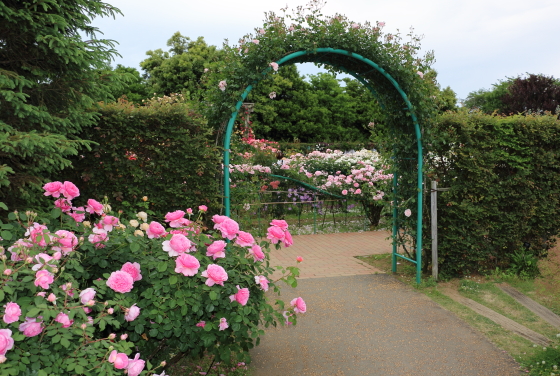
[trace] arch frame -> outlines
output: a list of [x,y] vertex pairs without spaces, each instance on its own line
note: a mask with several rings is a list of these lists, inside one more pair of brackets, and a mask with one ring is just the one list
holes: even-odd
[[[312,62],[330,65],[335,68],[351,75],[363,84],[379,99],[377,94],[365,74],[361,74],[338,64],[334,64],[328,59],[329,55],[341,56],[349,60],[353,59],[368,66],[377,72],[392,85],[393,88],[398,94],[406,106],[401,111],[406,111],[410,116],[416,140],[417,160],[417,169],[416,180],[417,184],[416,209],[416,261],[398,253],[397,235],[399,230],[397,190],[399,186],[399,177],[396,170],[393,175],[393,217],[392,236],[393,240],[392,261],[392,271],[397,272],[397,259],[401,258],[416,264],[416,283],[421,284],[422,248],[423,206],[423,153],[421,128],[414,107],[408,97],[395,78],[379,65],[373,61],[359,54],[339,48],[321,47],[313,50],[301,50],[287,54],[275,62],[279,66],[300,62]],[[230,157],[231,136],[236,118],[244,102],[255,85],[274,69],[268,66],[262,73],[260,79],[245,87],[231,114],[226,126],[223,145],[224,151],[223,189],[224,193],[224,211],[226,216],[230,216],[230,202],[231,198],[229,165]]]

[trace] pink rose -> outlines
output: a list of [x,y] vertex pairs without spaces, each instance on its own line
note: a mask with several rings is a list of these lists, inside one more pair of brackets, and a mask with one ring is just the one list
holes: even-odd
[[106,230],[100,230],[99,232],[91,234],[88,237],[88,241],[93,244],[96,248],[105,248],[106,245],[104,243],[109,239],[108,234],[104,231]]
[[347,190],[343,190],[342,193],[342,195],[347,195],[348,193],[348,191]]
[[200,211],[205,212],[206,212],[208,208],[206,208],[208,207],[204,205],[200,205],[199,208]]
[[222,232],[222,237],[232,240],[234,239],[239,230],[239,226],[237,222],[229,218],[227,218],[220,224],[220,228],[218,229]]
[[61,211],[65,213],[70,211],[72,209],[72,205],[71,204],[67,199],[63,198],[58,198],[54,203],[57,208],[61,209]]
[[173,228],[180,227],[183,225],[185,212],[181,210],[177,210],[177,211],[167,213],[165,216],[165,222],[169,222],[169,226]]
[[21,314],[21,310],[19,305],[18,304],[13,302],[10,302],[5,305],[4,304],[5,312],[5,313],[3,317],[4,322],[8,324],[18,321]]
[[294,306],[294,312],[297,313],[305,313],[306,311],[306,304],[302,298],[300,297],[293,299],[290,303],[293,308]]
[[255,262],[258,261],[262,261],[265,259],[265,255],[262,249],[259,245],[255,244],[256,245],[253,245],[249,251],[249,252],[253,257]]
[[72,208],[73,212],[67,213],[77,222],[83,222],[85,218],[85,211],[84,207],[74,207]]
[[226,318],[221,318],[220,320],[219,327],[219,331],[221,331],[227,329],[229,326],[227,322]]
[[275,220],[277,219],[270,221],[270,225],[279,227],[280,228],[284,231],[288,229],[288,223],[284,220]]
[[293,245],[293,240],[290,232],[289,231],[285,231],[285,236],[283,242],[285,247],[289,247],[289,246]]
[[135,305],[137,304],[135,304],[128,309],[126,309],[125,314],[125,320],[131,322],[129,321],[134,321],[138,316],[140,313],[140,308]]
[[91,214],[95,213],[99,215],[103,214],[104,209],[102,204],[97,201],[93,199],[88,199],[85,211]]
[[253,43],[258,45],[260,42],[258,39],[253,39],[252,42]]
[[243,231],[239,231],[235,243],[243,247],[250,247],[255,244],[255,240],[251,234]]
[[285,234],[283,230],[279,227],[275,226],[272,226],[267,229],[267,239],[269,239],[273,244],[277,244],[279,241],[283,241],[285,236]]
[[225,254],[226,242],[222,240],[214,241],[214,242],[208,246],[206,255],[213,258],[214,261],[218,258],[226,258]]
[[62,188],[61,193],[69,200],[71,200],[80,195],[80,192],[76,185],[75,186],[72,182],[66,181],[65,181]]
[[356,23],[352,23],[351,26],[351,28],[355,29],[359,29],[360,27],[360,25]]
[[200,267],[200,264],[197,258],[191,255],[187,254],[182,254],[175,260],[176,264],[175,273],[181,273],[185,276],[193,276],[197,274]]
[[112,272],[109,278],[106,283],[110,288],[117,292],[122,293],[126,293],[132,291],[134,279],[129,273],[120,270],[118,271]]
[[196,326],[196,327],[200,327],[204,328],[205,326],[205,321],[201,321],[197,323]]
[[423,80],[424,74],[424,73],[420,71],[415,72],[421,77],[419,78],[422,78]]
[[115,368],[118,369],[124,369],[127,367],[129,360],[126,354],[124,353],[119,353],[115,350],[113,350],[109,356],[108,361],[111,363],[113,363]]
[[145,366],[145,361],[138,358],[141,354],[137,353],[134,359],[130,359],[128,360],[128,364],[126,368],[129,376],[137,376],[141,373]]
[[215,229],[219,229],[219,226],[229,217],[225,216],[217,215],[217,214],[212,217],[212,221],[215,223],[214,228]]
[[3,272],[4,275],[8,276],[12,274],[12,270],[10,269],[5,269]]
[[53,237],[54,245],[52,246],[52,250],[57,251],[61,251],[65,255],[71,252],[78,244],[78,238],[72,232],[64,230],[59,230],[55,232],[56,237]]
[[51,286],[49,285],[54,282],[54,277],[49,271],[45,270],[38,270],[35,276],[36,278],[34,284],[43,288],[43,289],[47,289]]
[[187,208],[189,209],[186,209],[187,214],[192,215],[193,213],[193,212],[192,208]]
[[121,271],[127,272],[129,274],[133,277],[133,282],[142,280],[141,270],[140,268],[140,264],[136,262],[132,263],[128,262],[122,266]]
[[23,332],[23,334],[27,337],[32,337],[36,336],[41,333],[43,328],[42,325],[42,321],[38,322],[36,322],[36,318],[32,318],[26,317],[26,321],[25,322],[20,324],[19,326],[19,330]]
[[26,232],[25,235],[30,237],[33,244],[38,245],[43,247],[47,246],[46,237],[51,235],[50,234],[48,229],[45,225],[41,225],[37,223],[34,223],[33,226],[29,227]]
[[159,238],[165,236],[166,234],[165,228],[159,223],[154,221],[152,221],[149,225],[148,229],[146,231],[147,234],[149,239],[155,238]]
[[47,298],[47,302],[48,301],[52,303],[57,304],[55,303],[56,301],[56,296],[52,293],[51,292]]
[[13,332],[9,329],[0,329],[0,356],[5,356],[6,353],[13,348],[14,342],[13,338],[11,337]]
[[68,315],[61,312],[61,313],[58,314],[54,320],[55,321],[61,323],[63,328],[67,328],[71,326],[73,322],[73,320],[70,320]]
[[412,213],[410,209],[406,209],[404,212],[404,213],[406,217],[410,217]]
[[249,292],[248,288],[240,288],[238,284],[237,286],[236,286],[238,290],[235,294],[230,296],[230,300],[231,302],[236,301],[243,306],[245,306],[246,305],[249,298]]
[[271,66],[274,71],[278,71],[279,65],[275,62],[273,62],[269,64]]
[[119,221],[120,220],[116,217],[108,215],[107,215],[102,218],[101,223],[103,227],[104,230],[109,232],[113,230],[113,226],[114,226],[118,225]]
[[255,280],[256,284],[260,285],[260,286],[264,291],[268,291],[268,284],[269,282],[266,277],[262,276],[255,276]]
[[174,234],[169,241],[164,241],[162,244],[163,251],[168,252],[170,256],[178,256],[185,252],[189,252],[193,244],[185,235],[181,234]]
[[85,305],[91,300],[92,300],[95,298],[96,292],[93,288],[85,288],[87,289],[81,291],[79,295],[80,299],[80,302]]
[[47,196],[51,196],[56,198],[60,197],[61,191],[63,187],[63,183],[57,181],[55,182],[51,182],[47,183],[42,187],[45,191],[44,195]]
[[120,337],[121,340],[126,340],[128,338],[128,334],[122,334]]
[[224,80],[222,81],[220,81],[218,86],[221,91],[225,91],[225,90],[227,86],[227,82]]
[[205,283],[205,284],[209,286],[213,286],[214,284],[218,284],[222,286],[224,282],[228,279],[227,273],[224,268],[218,265],[214,264],[210,264],[205,271],[201,273],[202,276],[208,278]]
[[299,256],[297,256],[296,259],[297,262],[299,263],[303,262],[303,257]]

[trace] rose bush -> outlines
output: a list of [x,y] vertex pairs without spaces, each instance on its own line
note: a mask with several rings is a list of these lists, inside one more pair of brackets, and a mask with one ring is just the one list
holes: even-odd
[[[8,215],[11,223],[1,223],[0,303],[2,307],[0,326],[0,374],[5,375],[50,374],[103,375],[122,374],[124,369],[130,375],[148,375],[164,358],[172,363],[184,356],[197,356],[206,351],[215,355],[218,360],[228,361],[233,351],[249,360],[247,351],[258,343],[264,327],[282,322],[286,316],[295,324],[297,306],[280,313],[268,303],[263,293],[270,288],[279,293],[279,287],[268,278],[274,270],[268,262],[269,245],[267,241],[258,242],[229,218],[217,215],[212,218],[214,229],[203,228],[206,207],[201,206],[195,219],[192,209],[166,214],[168,227],[142,213],[137,216],[142,222],[120,218],[121,214],[108,212],[109,204],[89,199],[83,207],[72,202],[79,194],[78,188],[66,189],[70,182],[45,185],[46,196],[64,196],[65,205],[58,205],[47,215],[13,212]],[[291,245],[291,237],[285,222],[271,222],[271,236],[278,244]],[[294,287],[299,270],[289,266],[281,279]]]

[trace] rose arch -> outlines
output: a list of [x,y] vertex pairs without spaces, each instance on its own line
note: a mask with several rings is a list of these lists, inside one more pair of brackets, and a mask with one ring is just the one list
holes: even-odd
[[[348,73],[368,88],[379,102],[386,114],[384,129],[379,129],[384,133],[382,149],[392,154],[393,164],[393,271],[396,271],[397,257],[416,263],[417,280],[420,284],[422,246],[423,170],[422,123],[430,120],[435,108],[432,97],[437,87],[433,81],[434,73],[430,67],[433,60],[431,54],[421,57],[417,56],[420,38],[410,33],[408,42],[403,40],[400,34],[383,34],[384,22],[358,24],[341,15],[326,17],[321,14],[321,5],[318,0],[311,2],[307,8],[301,7],[290,14],[283,8],[284,17],[269,12],[262,28],[255,29],[255,34],[249,34],[240,40],[237,46],[223,45],[227,54],[222,65],[211,68],[207,76],[209,87],[207,97],[208,117],[223,134],[224,157],[223,187],[225,215],[230,215],[230,182],[229,169],[231,136],[238,113],[245,100],[255,85],[268,78],[282,65],[309,62],[319,64],[332,71]],[[404,245],[400,234],[405,226],[416,253],[415,260],[398,253],[398,247]],[[411,210],[413,214],[409,219],[405,214]]]

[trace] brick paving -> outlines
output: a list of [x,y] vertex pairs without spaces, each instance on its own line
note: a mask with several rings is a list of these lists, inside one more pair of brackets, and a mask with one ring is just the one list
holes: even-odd
[[389,231],[381,230],[356,233],[342,233],[307,235],[298,235],[293,237],[294,244],[287,248],[283,247],[279,250],[272,249],[270,257],[272,266],[280,265],[285,267],[296,265],[296,256],[304,257],[304,262],[297,265],[300,269],[300,278],[310,278],[344,276],[383,273],[382,271],[364,263],[354,257],[376,254],[388,253],[392,252],[391,240],[387,239],[390,235]]

